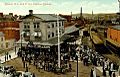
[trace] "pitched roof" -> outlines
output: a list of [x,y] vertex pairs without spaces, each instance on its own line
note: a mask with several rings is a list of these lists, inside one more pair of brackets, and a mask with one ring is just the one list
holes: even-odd
[[115,25],[117,26],[111,26],[111,28],[118,30],[120,30],[120,25]]
[[[53,14],[34,14],[32,15],[26,15],[26,17],[24,19],[29,16],[33,16],[41,19],[45,21],[57,21],[57,15]],[[58,15],[59,20],[65,20],[65,19],[59,16]]]
[[65,34],[68,34],[79,30],[80,29],[76,27],[75,24],[71,26],[65,28]]

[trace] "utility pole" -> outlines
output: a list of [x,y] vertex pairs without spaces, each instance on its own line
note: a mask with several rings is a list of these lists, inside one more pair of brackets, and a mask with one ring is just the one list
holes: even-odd
[[58,66],[60,69],[60,36],[59,33],[60,35],[59,30],[59,19],[57,14],[57,20],[58,32]]

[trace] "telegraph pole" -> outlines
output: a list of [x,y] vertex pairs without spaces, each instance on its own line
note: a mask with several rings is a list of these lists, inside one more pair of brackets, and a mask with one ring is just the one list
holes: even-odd
[[58,66],[60,69],[60,36],[59,33],[60,35],[59,30],[59,19],[57,14],[57,20],[58,32]]

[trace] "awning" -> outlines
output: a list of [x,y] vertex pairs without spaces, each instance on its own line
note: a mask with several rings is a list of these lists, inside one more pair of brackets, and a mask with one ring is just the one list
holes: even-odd
[[41,37],[42,33],[40,32],[35,32],[34,31],[33,36],[36,36]]
[[37,36],[37,32],[33,32],[35,33],[32,35]]
[[26,35],[29,36],[30,36],[30,32],[26,32]]

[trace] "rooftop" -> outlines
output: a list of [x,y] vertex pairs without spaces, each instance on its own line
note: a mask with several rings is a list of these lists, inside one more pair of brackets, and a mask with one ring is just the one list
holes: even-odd
[[75,26],[77,24],[74,24],[74,25],[66,27],[65,30],[65,34],[68,34],[79,30],[80,29]]
[[118,30],[120,30],[120,25],[115,25],[117,26],[111,26],[111,28]]
[[[33,16],[39,18],[45,21],[57,21],[57,15],[53,14],[34,14],[32,15],[27,15],[22,19],[28,18],[26,17]],[[65,19],[59,16],[58,15],[58,19],[61,20],[65,20]]]

